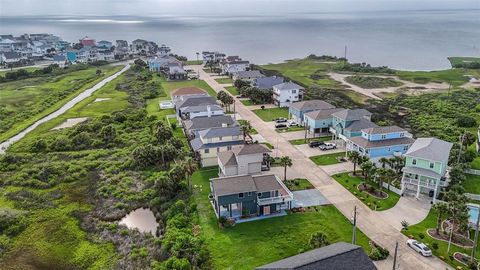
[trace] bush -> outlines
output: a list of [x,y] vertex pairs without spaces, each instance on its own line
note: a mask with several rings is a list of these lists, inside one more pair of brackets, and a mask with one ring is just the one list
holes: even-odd
[[432,249],[437,250],[439,247],[437,242],[433,242],[432,245]]
[[374,261],[382,260],[387,258],[389,255],[389,251],[386,249],[378,245],[374,242],[372,241],[370,244],[372,248],[371,253],[370,251],[369,257]]
[[475,118],[469,115],[461,115],[463,116],[459,116],[456,121],[458,126],[467,128],[476,127],[477,123]]
[[420,239],[424,239],[425,237],[426,236],[422,233],[419,233],[419,237]]

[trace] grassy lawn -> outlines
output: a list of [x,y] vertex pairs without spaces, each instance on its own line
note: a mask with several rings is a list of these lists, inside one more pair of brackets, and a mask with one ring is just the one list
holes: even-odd
[[[199,214],[199,222],[201,229],[201,234],[211,255],[213,269],[252,269],[258,266],[300,253],[309,249],[308,242],[312,233],[322,231],[328,236],[328,240],[332,243],[340,241],[351,242],[351,224],[333,205],[314,208],[304,213],[291,213],[286,216],[238,224],[232,228],[220,229],[208,198],[209,190],[209,178],[218,176],[218,167],[201,169],[193,174],[192,181],[194,188],[194,197],[197,203]],[[357,244],[362,246],[369,253],[368,239],[363,233],[357,230]]]
[[282,128],[276,129],[277,132],[282,133],[287,132],[304,131],[305,129],[303,127],[299,126],[296,126],[292,127]]
[[5,131],[0,133],[0,143],[23,130],[38,120],[53,112],[61,107],[78,94],[91,87],[105,78],[120,70],[121,66],[106,66],[98,68],[104,72],[102,76],[96,75],[97,67],[50,77],[44,77],[32,78],[10,82],[0,84],[0,106],[5,106],[6,111],[13,113],[15,122]]
[[232,86],[224,88],[231,94],[235,96],[239,95],[239,93],[238,89],[234,86]]
[[218,78],[220,79],[216,79],[214,80],[220,84],[233,84],[233,80],[229,78]]
[[185,62],[185,65],[200,65],[204,62],[201,60],[197,60],[199,61],[195,60],[189,60]]
[[386,78],[371,76],[349,76],[345,78],[347,82],[358,86],[363,88],[370,89],[375,88],[379,88],[396,87],[404,85],[400,82],[391,78]]
[[267,109],[261,109],[253,110],[254,113],[258,116],[264,121],[268,122],[269,121],[273,121],[273,119],[282,117],[284,118],[288,118],[288,108],[271,108]]
[[[449,255],[453,255],[454,252],[460,252],[465,253],[471,255],[471,249],[465,249],[451,244],[450,253],[447,254],[448,242],[437,240],[430,237],[426,234],[426,230],[432,228],[436,228],[436,223],[437,213],[432,209],[429,213],[427,217],[421,222],[415,225],[408,227],[408,230],[402,230],[402,233],[408,236],[412,236],[416,239],[424,243],[429,246],[432,250],[434,255],[443,257],[447,263],[455,267],[460,266],[464,267],[461,269],[469,269],[464,265],[463,265],[452,259],[450,259]],[[480,246],[477,246],[476,253],[476,258],[479,259],[480,257]],[[436,250],[432,249],[432,243],[438,243],[438,249]],[[425,235],[424,239],[422,239],[418,236],[421,234]],[[470,233],[472,238],[474,234]]]
[[472,161],[471,166],[472,169],[480,170],[480,157],[478,157]]
[[201,80],[196,80],[174,81],[166,81],[163,77],[156,75],[157,80],[161,81],[162,87],[166,94],[167,95],[160,100],[169,100],[170,98],[170,92],[178,88],[189,87],[197,87],[207,91],[208,94],[213,97],[216,97],[217,94],[205,81]]
[[311,138],[307,138],[306,142],[305,139],[301,139],[289,140],[289,142],[293,145],[299,145],[306,144],[312,141],[326,141],[331,140],[331,136],[323,136],[325,137]]
[[256,105],[249,99],[245,99],[247,100],[242,100],[240,101],[243,105],[248,106]]
[[465,189],[465,192],[475,194],[480,194],[480,175],[466,174],[466,180],[462,183]]
[[441,83],[443,82],[450,83],[454,86],[458,86],[463,84],[467,82],[468,78],[464,76],[465,72],[461,69],[447,69],[449,70],[429,71],[398,71],[397,74],[400,78],[405,80],[412,81],[416,83],[425,84],[425,83],[434,82]]
[[315,187],[306,179],[301,178],[297,178],[295,179],[284,181],[285,185],[292,191],[298,191],[303,190],[312,189]]
[[[363,182],[363,178],[361,176],[353,177],[348,174],[350,173],[343,173],[339,174],[333,175],[333,178],[348,190],[365,204],[373,210],[375,210],[375,205],[377,211],[381,211],[389,209],[393,207],[399,200],[400,196],[394,192],[383,189],[384,192],[387,192],[389,196],[385,199],[379,199],[372,196],[365,192],[359,191],[357,187],[359,184]],[[369,182],[370,185],[377,187],[378,185],[372,182]]]
[[320,165],[329,165],[341,163],[337,159],[337,158],[346,156],[344,152],[336,152],[338,153],[333,153],[329,154],[314,156],[310,157],[310,158],[315,164]]

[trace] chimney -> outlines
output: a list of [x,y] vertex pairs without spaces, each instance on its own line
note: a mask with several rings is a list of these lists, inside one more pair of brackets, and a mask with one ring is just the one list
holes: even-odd
[[228,124],[226,123],[222,123],[222,127],[228,127]]
[[211,107],[210,105],[207,105],[207,116],[210,117],[212,116]]

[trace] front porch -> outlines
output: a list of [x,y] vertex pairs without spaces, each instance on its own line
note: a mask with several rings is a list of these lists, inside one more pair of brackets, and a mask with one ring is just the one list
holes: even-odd
[[415,196],[418,200],[421,194],[426,194],[433,199],[434,204],[437,197],[441,187],[444,187],[448,185],[447,181],[444,180],[440,177],[436,178],[432,177],[431,173],[425,174],[421,174],[419,169],[416,170],[411,168],[404,168],[404,172],[401,183],[401,188],[402,194],[406,194],[410,192],[415,194]]

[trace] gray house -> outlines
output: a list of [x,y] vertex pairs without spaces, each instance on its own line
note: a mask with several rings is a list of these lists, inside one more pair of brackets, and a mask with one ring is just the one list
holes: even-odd
[[210,179],[210,184],[211,192],[210,197],[217,217],[222,216],[235,219],[248,216],[257,215],[268,215],[276,213],[286,209],[290,209],[293,199],[293,195],[289,189],[273,174],[271,175],[245,175],[233,176]]
[[184,128],[186,133],[190,138],[195,136],[195,133],[198,131],[216,127],[223,127],[238,126],[238,124],[231,116],[227,115],[218,115],[214,116],[210,116],[196,117],[192,119],[186,120],[183,123]]
[[262,169],[262,165],[267,165],[267,160],[268,155],[271,151],[263,145],[259,144],[248,144],[240,147],[234,148],[228,151],[218,153],[219,177],[248,174],[253,175],[261,173]]
[[270,77],[257,78],[252,81],[252,86],[263,90],[272,89],[273,87],[274,86],[280,84],[284,82],[284,78],[280,76],[268,76]]
[[231,74],[234,81],[237,80],[252,81],[252,80],[265,77],[260,71],[256,70],[249,70],[247,71],[243,71],[235,72]]
[[215,99],[209,96],[189,96],[182,100],[177,101],[175,105],[176,112],[177,116],[182,117],[183,111],[181,111],[185,108],[190,107],[200,106],[211,105],[218,105],[218,104]]
[[376,267],[360,246],[355,245],[343,242],[339,242],[309,251],[259,267],[255,268],[257,270],[281,270],[288,270],[292,269],[299,270],[376,270]]
[[304,115],[309,112],[320,110],[328,110],[333,109],[336,107],[329,103],[322,100],[308,100],[306,101],[295,102],[289,106],[289,113],[294,120],[298,123],[303,124],[304,120]]

